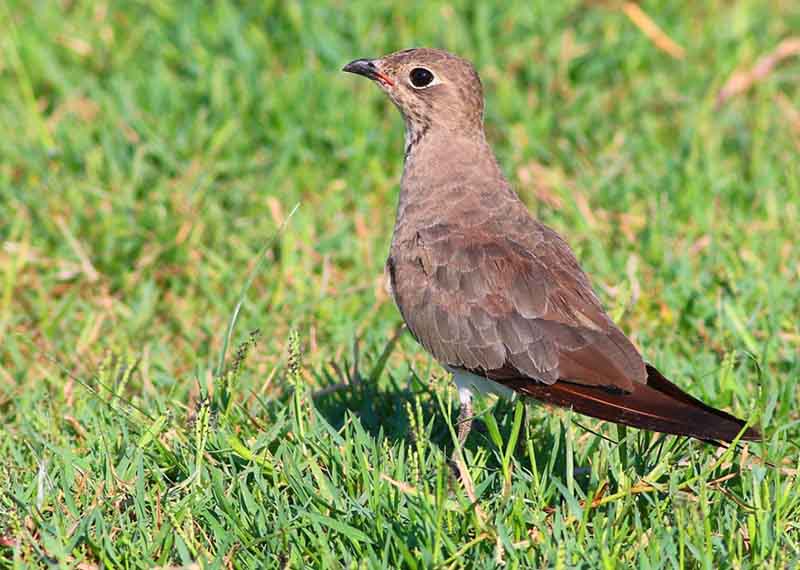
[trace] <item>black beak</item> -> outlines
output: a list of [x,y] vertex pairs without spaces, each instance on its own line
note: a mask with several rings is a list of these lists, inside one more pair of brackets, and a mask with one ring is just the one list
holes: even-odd
[[380,70],[373,60],[367,59],[358,59],[349,63],[342,68],[342,71],[361,75],[373,80],[392,86],[394,83],[387,75],[380,71]]
[[360,75],[372,78],[377,70],[377,68],[371,59],[356,59],[343,67],[343,71]]

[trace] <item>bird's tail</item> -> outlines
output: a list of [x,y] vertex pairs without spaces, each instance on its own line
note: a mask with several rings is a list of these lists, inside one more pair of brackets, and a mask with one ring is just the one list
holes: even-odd
[[[635,384],[632,392],[612,391],[603,387],[582,385],[561,380],[551,385],[528,383],[514,387],[518,392],[543,402],[570,408],[588,416],[653,431],[693,437],[698,439],[729,442],[735,439],[744,428],[745,422],[723,411],[715,409],[686,393],[664,377],[657,369],[647,364],[647,384]],[[741,440],[758,441],[762,436],[757,430],[748,427],[741,436]]]

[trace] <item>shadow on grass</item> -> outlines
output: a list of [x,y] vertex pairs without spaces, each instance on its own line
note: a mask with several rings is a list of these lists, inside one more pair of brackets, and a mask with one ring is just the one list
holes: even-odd
[[[323,387],[314,393],[314,404],[319,413],[334,429],[341,430],[350,415],[356,417],[365,431],[375,439],[387,439],[391,444],[413,445],[416,437],[424,437],[441,452],[443,459],[450,457],[454,449],[453,432],[459,411],[457,398],[451,392],[434,389],[428,371],[420,376],[412,370],[403,378],[385,369],[388,358],[395,346],[403,329],[398,328],[378,356],[364,360],[372,365],[370,371],[361,373],[358,344],[354,343],[351,365],[346,361],[342,367],[333,362],[328,369],[315,373],[316,385]],[[524,470],[531,469],[530,447],[535,450],[534,459],[537,471],[553,477],[563,484],[568,463],[565,429],[556,430],[548,429],[549,422],[541,422],[542,411],[529,404],[525,418],[537,423],[523,428],[514,451],[514,457]],[[509,441],[513,427],[515,402],[501,399],[495,401],[478,397],[474,424],[465,445],[469,462],[483,452],[487,456],[480,463],[480,468],[489,471],[501,471],[503,451],[492,441],[484,419],[489,413],[494,416],[504,447]],[[574,479],[577,483],[589,484],[589,476],[584,476]],[[529,447],[528,436],[533,440]]]
[[[421,376],[412,371],[403,379],[385,369],[387,361],[402,331],[398,329],[379,355],[365,360],[373,364],[369,373],[363,376],[359,368],[358,348],[354,348],[351,366],[340,367],[333,363],[329,370],[317,374],[317,385],[324,387],[314,394],[315,407],[330,425],[337,430],[343,427],[349,415],[356,417],[366,432],[375,439],[386,439],[392,444],[412,445],[420,434],[441,451],[443,460],[451,456],[455,446],[452,435],[458,413],[458,401],[453,393],[433,388],[428,371]],[[513,453],[518,466],[513,476],[532,481],[537,479],[553,491],[546,503],[552,506],[562,502],[565,489],[573,485],[585,498],[593,495],[592,465],[600,455],[611,453],[627,476],[642,479],[652,471],[666,452],[685,456],[689,444],[686,438],[652,437],[646,432],[618,427],[615,436],[593,429],[593,420],[553,409],[527,399],[523,425]],[[467,461],[472,468],[498,474],[494,479],[499,492],[502,481],[502,456],[512,436],[516,401],[485,399],[477,397],[474,425],[465,445]],[[484,420],[490,413],[496,422],[503,448],[499,448],[491,437]],[[594,474],[614,490],[618,485],[614,473]],[[588,443],[577,441],[587,437]]]

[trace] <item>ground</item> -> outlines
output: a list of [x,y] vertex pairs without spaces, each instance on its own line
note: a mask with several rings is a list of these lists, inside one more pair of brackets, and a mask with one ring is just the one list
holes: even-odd
[[[1,567],[72,567],[491,568],[501,561],[509,568],[790,568],[800,560],[799,416],[800,289],[800,58],[790,36],[800,30],[800,3],[789,1],[610,2],[411,2],[389,7],[371,2],[7,1],[0,5],[0,554]],[[338,71],[348,61],[417,45],[443,47],[476,61],[487,95],[487,130],[505,171],[533,213],[568,238],[610,312],[650,361],[691,394],[753,422],[767,438],[726,453],[703,443],[621,429],[565,411],[485,399],[477,405],[481,418],[464,451],[478,503],[473,504],[448,467],[458,400],[448,377],[398,326],[401,318],[385,294],[382,275],[402,167],[403,121],[375,86]]]

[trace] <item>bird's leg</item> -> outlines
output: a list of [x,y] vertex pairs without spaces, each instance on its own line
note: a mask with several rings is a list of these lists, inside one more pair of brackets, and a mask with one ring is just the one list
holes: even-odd
[[463,447],[471,430],[473,419],[473,410],[470,396],[466,400],[461,402],[460,411],[457,422],[457,426],[458,428],[457,433],[460,446]]
[[466,387],[459,386],[458,390],[460,402],[460,410],[456,425],[457,429],[457,435],[458,443],[454,449],[451,458],[452,464],[458,464],[459,449],[463,447],[471,430],[473,419],[472,394],[471,390]]
[[470,432],[473,419],[472,396],[472,392],[470,388],[459,386],[460,411],[457,422],[457,436],[458,442],[453,451],[451,458],[451,464],[462,485],[467,496],[472,503],[475,504],[476,514],[482,522],[486,519],[478,503],[473,483],[466,465],[463,452],[463,447]]

